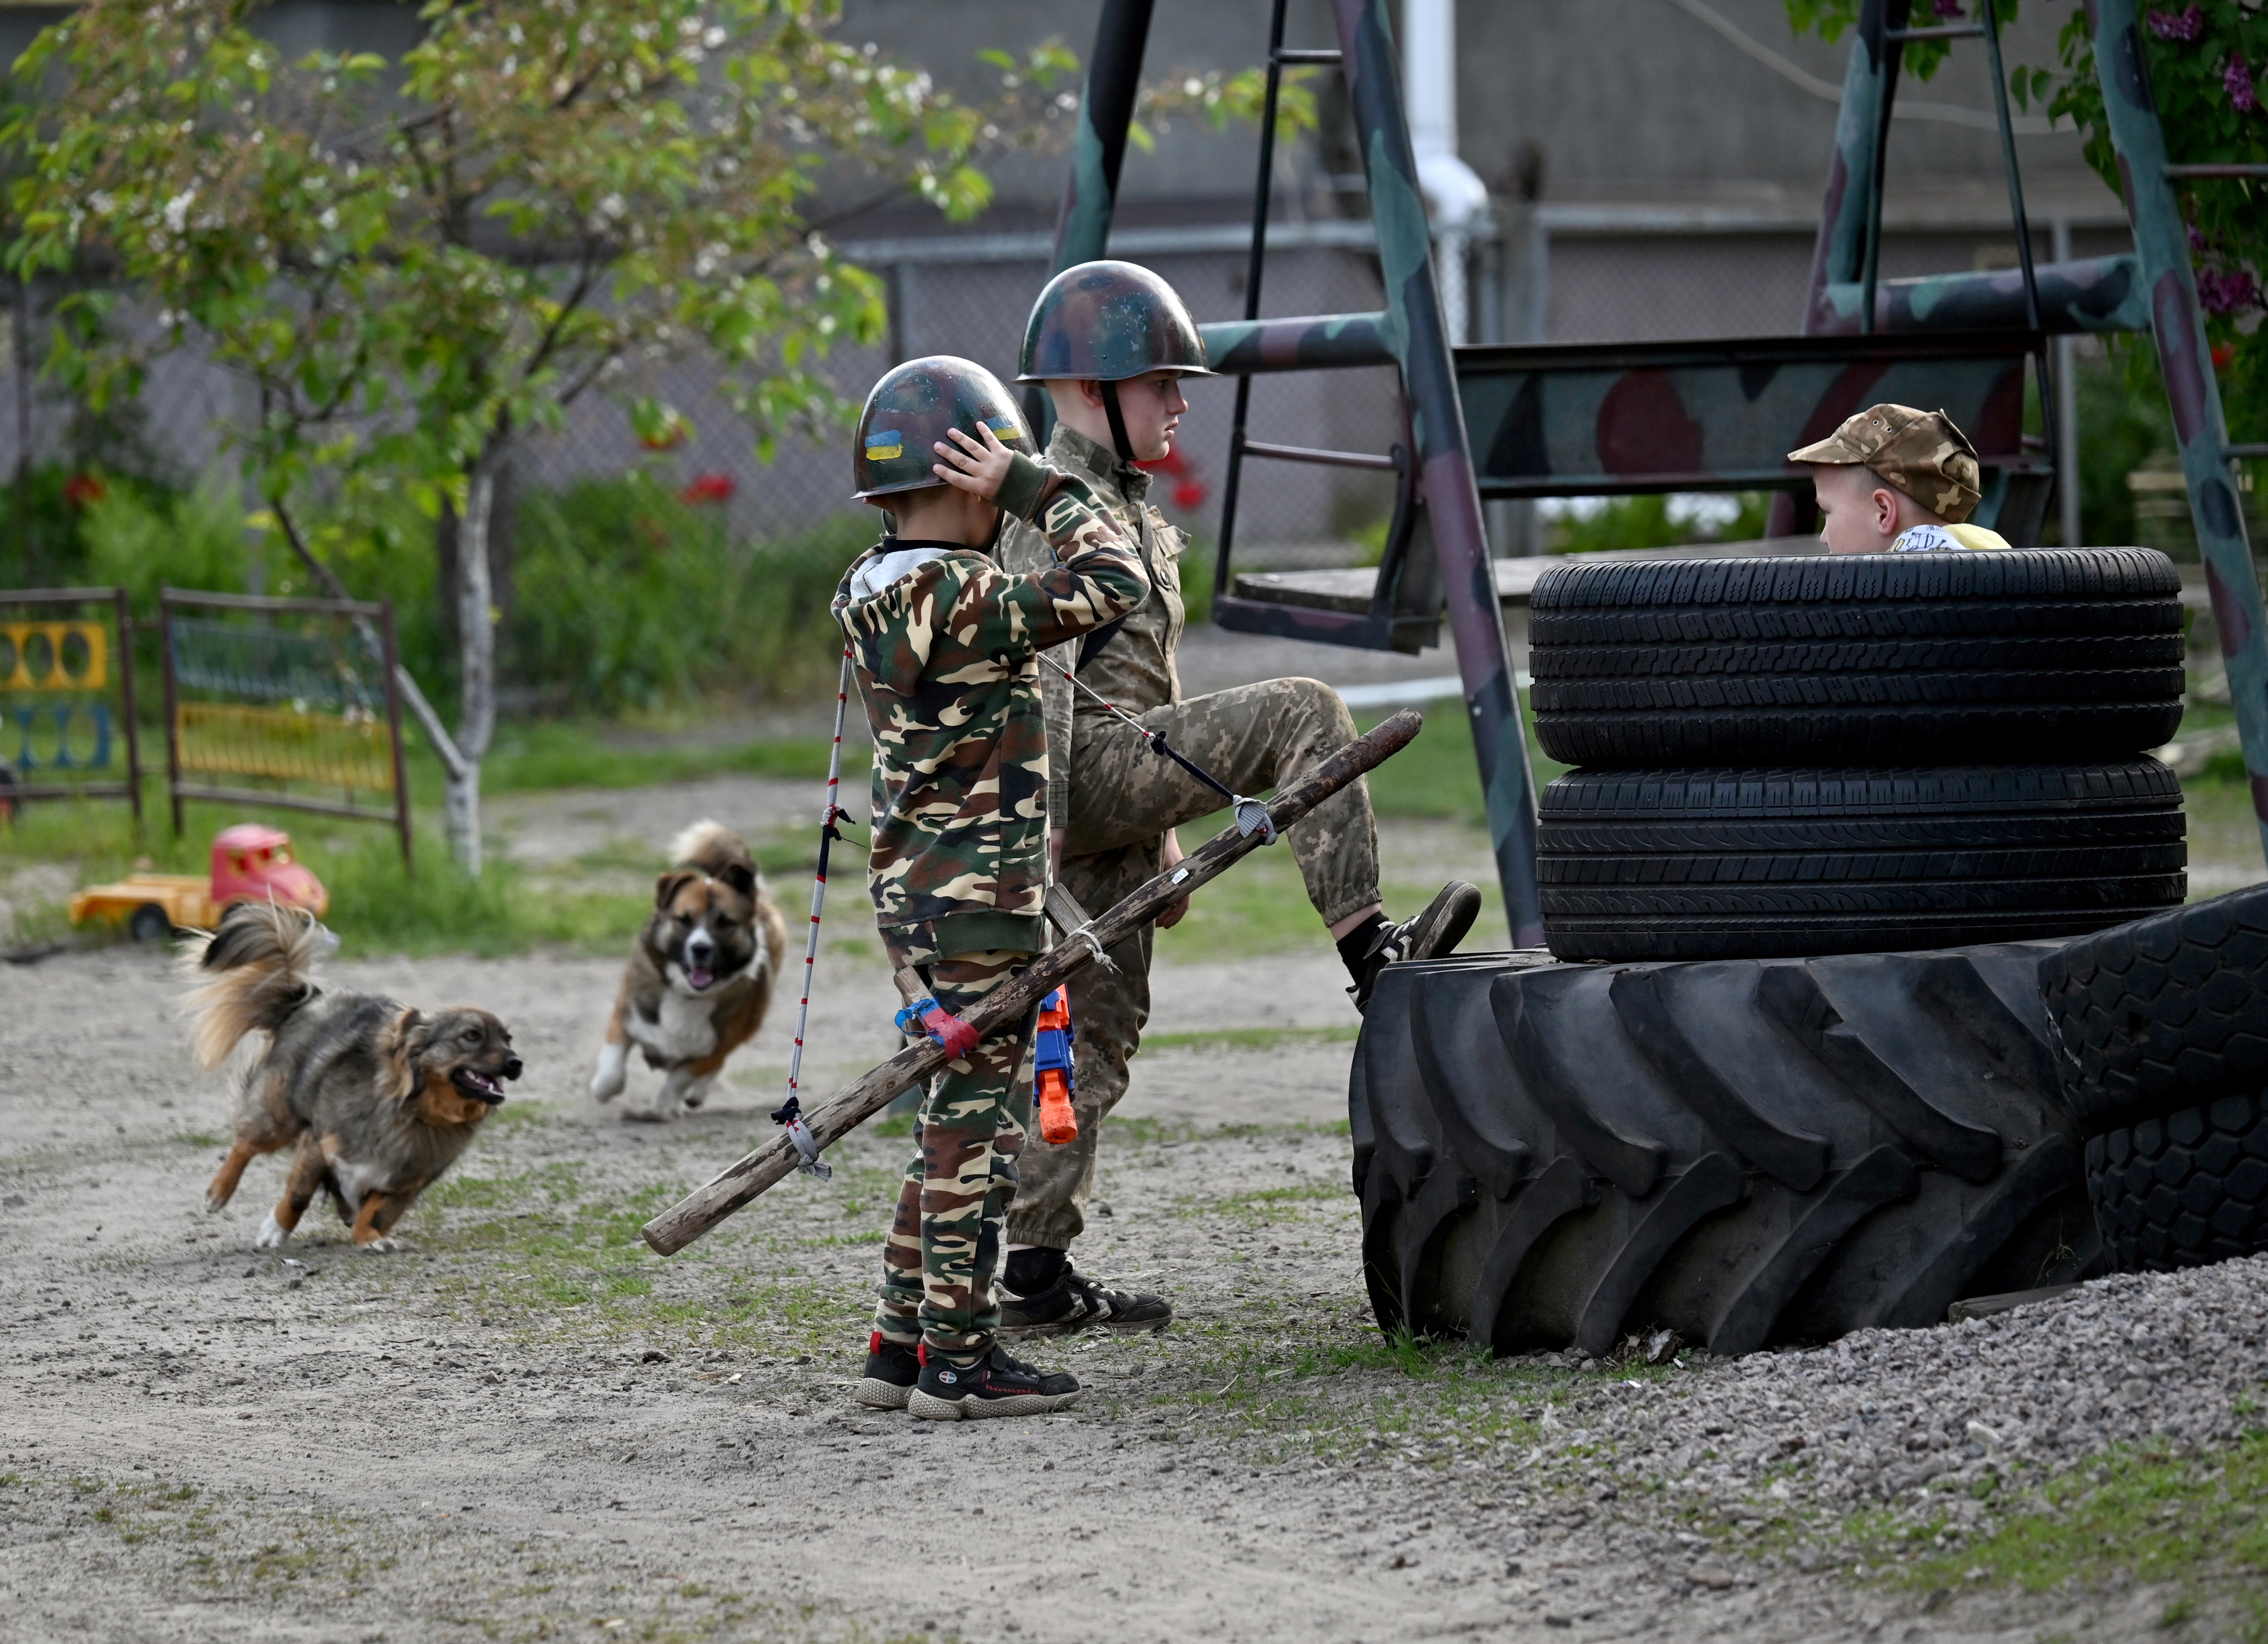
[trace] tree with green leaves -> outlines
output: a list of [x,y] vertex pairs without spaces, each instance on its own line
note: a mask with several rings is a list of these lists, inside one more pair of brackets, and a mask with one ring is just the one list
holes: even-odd
[[[590,393],[628,393],[643,366],[697,349],[716,364],[718,392],[755,429],[762,455],[783,430],[831,431],[843,407],[819,363],[836,341],[873,341],[886,320],[879,281],[840,258],[812,212],[823,171],[838,194],[871,180],[869,204],[909,193],[963,220],[988,203],[985,154],[1051,141],[1076,101],[1060,88],[1077,60],[1056,44],[1007,60],[988,101],[956,99],[924,72],[835,37],[836,0],[430,0],[419,42],[399,59],[320,50],[289,62],[261,31],[257,0],[92,0],[44,32],[18,66],[18,107],[4,132],[16,158],[14,268],[77,276],[59,314],[49,367],[91,404],[124,401],[165,349],[192,347],[253,385],[258,414],[231,431],[269,525],[324,586],[346,598],[314,521],[379,488],[412,492],[453,543],[459,703],[452,726],[404,670],[404,697],[444,767],[451,848],[469,870],[480,868],[480,769],[496,723],[495,622],[487,553],[498,470],[513,444]],[[1194,107],[1220,121],[1256,102],[1257,75],[1191,77],[1149,99],[1158,114]],[[629,408],[642,440],[665,445],[684,422],[674,407],[638,399]]]
[[[2268,164],[2268,116],[2262,85],[2268,78],[2268,37],[2258,0],[2198,0],[2192,4],[2146,10],[2144,36],[2152,92],[2173,155],[2187,163]],[[2256,180],[2188,180],[2177,184],[2189,230],[2198,290],[2230,427],[2239,440],[2268,437],[2268,186]],[[2070,121],[2084,137],[2086,160],[2115,193],[2123,189],[2096,70],[2089,6],[2068,1],[2055,66],[2014,65],[2008,73],[2012,97],[2022,107],[2043,106],[2051,117]],[[1860,0],[1785,0],[1792,26],[1832,41],[1857,23]],[[1901,66],[1919,79],[1929,79],[1948,55],[1944,40],[1925,40],[1904,46]],[[1955,20],[1964,13],[1961,0],[1935,0],[1927,6],[1931,20]],[[1988,0],[2003,26],[2017,18],[2019,0]]]

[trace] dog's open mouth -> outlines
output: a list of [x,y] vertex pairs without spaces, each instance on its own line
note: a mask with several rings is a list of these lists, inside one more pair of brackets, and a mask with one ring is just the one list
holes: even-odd
[[468,1068],[459,1068],[451,1074],[452,1083],[463,1092],[490,1105],[500,1105],[506,1097],[500,1080]]
[[714,981],[714,972],[706,967],[688,965],[684,971],[688,986],[696,992],[705,990]]

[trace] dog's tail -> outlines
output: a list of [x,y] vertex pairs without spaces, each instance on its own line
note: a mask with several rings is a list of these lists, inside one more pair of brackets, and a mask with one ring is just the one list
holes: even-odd
[[197,982],[182,1002],[191,1016],[190,1040],[193,1055],[200,1066],[211,1069],[225,1062],[240,1039],[255,1031],[276,1032],[313,993],[312,970],[336,944],[329,931],[306,912],[269,903],[243,903],[229,909],[213,935],[195,937],[182,945],[180,966],[184,977]]
[[756,869],[747,844],[736,832],[711,819],[703,819],[683,829],[670,843],[669,858],[674,866],[696,869],[711,877],[723,877],[729,869],[738,868],[755,877]]

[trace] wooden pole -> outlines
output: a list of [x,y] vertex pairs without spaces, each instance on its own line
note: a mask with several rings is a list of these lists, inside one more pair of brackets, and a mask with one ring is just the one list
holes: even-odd
[[[1016,1020],[1094,957],[1150,923],[1172,903],[1202,886],[1262,844],[1261,834],[1241,835],[1232,827],[1093,921],[1088,939],[1067,940],[1035,961],[1021,975],[995,989],[964,1018],[982,1039]],[[799,1156],[784,1131],[641,1229],[647,1244],[663,1256],[681,1250],[796,1170]],[[1349,745],[1279,793],[1267,809],[1278,833],[1412,740],[1423,724],[1420,714],[1405,708]],[[821,1149],[831,1144],[942,1066],[948,1058],[943,1046],[927,1040],[906,1049],[840,1090],[806,1118],[807,1127]]]

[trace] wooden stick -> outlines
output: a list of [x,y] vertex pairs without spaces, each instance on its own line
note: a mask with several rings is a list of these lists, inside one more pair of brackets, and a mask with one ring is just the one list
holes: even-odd
[[[1086,927],[1093,939],[1066,940],[1037,959],[1020,976],[993,990],[965,1018],[983,1039],[1017,1020],[1094,957],[1149,924],[1170,904],[1198,889],[1261,845],[1261,834],[1241,835],[1232,826],[1170,870],[1155,877]],[[681,1250],[793,1171],[799,1157],[784,1130],[642,1228],[648,1245],[664,1256]],[[1267,809],[1278,833],[1412,740],[1423,723],[1420,714],[1405,708],[1346,746],[1278,794]],[[909,1047],[844,1088],[805,1117],[806,1125],[820,1148],[830,1145],[941,1067],[948,1058],[944,1047],[931,1040]]]

